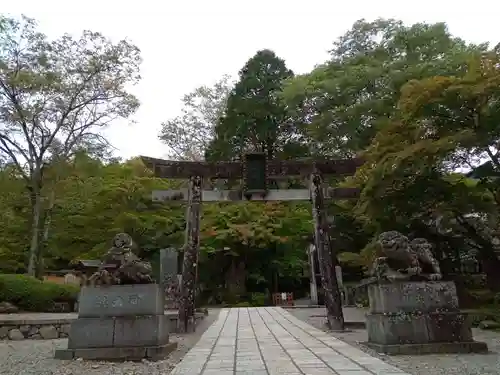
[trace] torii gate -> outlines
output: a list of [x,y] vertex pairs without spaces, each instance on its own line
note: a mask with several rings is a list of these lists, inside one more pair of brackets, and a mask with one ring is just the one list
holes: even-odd
[[[359,158],[347,159],[268,160],[265,153],[249,153],[244,155],[243,161],[210,163],[208,162],[172,161],[141,156],[145,165],[153,171],[156,177],[175,179],[189,179],[189,188],[181,190],[153,191],[152,195],[153,201],[165,201],[180,200],[188,202],[186,217],[186,235],[182,275],[181,299],[179,309],[179,327],[186,332],[190,329],[195,329],[195,297],[199,244],[201,202],[228,201],[279,201],[312,200],[312,213],[314,220],[314,239],[320,265],[320,271],[325,298],[328,322],[332,330],[344,330],[344,322],[340,294],[333,262],[336,262],[328,229],[327,215],[325,209],[325,199],[343,199],[358,198],[359,189],[343,188],[332,188],[323,186],[323,175],[353,175],[362,162]],[[310,189],[268,189],[269,180],[296,176],[309,176]],[[242,179],[244,183],[243,190],[202,190],[202,179]]]

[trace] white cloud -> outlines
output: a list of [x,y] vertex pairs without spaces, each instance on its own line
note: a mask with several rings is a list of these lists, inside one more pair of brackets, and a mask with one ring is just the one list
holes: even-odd
[[99,31],[116,40],[126,37],[141,48],[144,61],[142,72],[143,80],[134,90],[143,104],[135,117],[137,124],[115,123],[107,132],[109,139],[117,149],[120,156],[129,157],[141,154],[156,157],[165,157],[167,149],[157,138],[161,121],[176,115],[180,109],[180,100],[183,95],[199,85],[212,83],[225,73],[234,75],[257,50],[267,48],[274,50],[296,73],[304,73],[325,60],[333,41],[351,26],[354,21],[361,18],[372,19],[379,17],[400,19],[408,23],[446,21],[452,33],[473,42],[500,41],[496,26],[497,19],[493,0],[484,0],[475,10],[470,4],[462,9],[455,0],[406,2],[387,0],[372,1],[363,0],[341,3],[330,0],[256,0],[250,1],[220,0],[190,0],[163,2],[148,0],[139,1],[93,0],[73,3],[60,0],[25,0],[2,4],[2,12],[17,15],[23,14],[37,19],[42,30],[50,36],[56,36],[65,32],[78,34],[84,29]]

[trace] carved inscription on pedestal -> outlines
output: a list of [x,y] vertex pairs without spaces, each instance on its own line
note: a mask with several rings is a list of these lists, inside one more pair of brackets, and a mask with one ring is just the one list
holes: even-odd
[[124,285],[105,287],[83,287],[80,294],[79,315],[81,317],[123,316],[136,314],[139,315],[152,315],[164,313],[164,297],[162,288],[157,284],[141,284],[137,285]]

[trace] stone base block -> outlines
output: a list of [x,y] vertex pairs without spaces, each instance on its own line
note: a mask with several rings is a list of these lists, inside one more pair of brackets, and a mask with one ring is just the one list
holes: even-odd
[[165,315],[154,315],[152,316],[138,316],[109,318],[80,318],[72,322],[69,335],[68,346],[69,349],[104,348],[113,347],[149,347],[165,345],[169,342],[169,317]]
[[369,343],[384,345],[396,345],[417,344],[440,343],[471,342],[472,338],[471,323],[466,314],[453,312],[442,313],[416,314],[403,313],[383,314],[367,314],[366,323]]
[[366,319],[366,324],[369,342],[384,345],[412,344],[429,343],[427,331],[426,320],[423,316],[415,316],[407,314],[388,315],[378,314],[367,314]]
[[438,343],[416,344],[408,344],[388,345],[369,342],[361,343],[379,353],[390,355],[414,355],[437,354],[464,353],[488,353],[488,348],[486,343],[482,342],[470,341],[472,342],[448,343]]
[[370,313],[384,313],[407,312],[413,312],[417,311],[423,313],[443,311],[459,311],[457,291],[454,282],[441,281],[412,282],[405,281],[399,282],[375,284],[368,287],[368,293],[370,308]]
[[153,361],[162,360],[166,358],[173,351],[177,348],[177,342],[172,342],[164,345],[145,347],[120,347],[122,348],[112,347],[91,348],[83,349],[56,349],[54,359],[69,360],[80,358],[87,360],[127,361],[139,361],[146,359]]
[[430,342],[473,342],[472,329],[472,322],[466,313],[433,313],[426,316],[427,330]]

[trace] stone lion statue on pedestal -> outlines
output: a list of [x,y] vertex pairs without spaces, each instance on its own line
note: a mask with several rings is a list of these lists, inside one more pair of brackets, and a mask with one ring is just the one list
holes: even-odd
[[371,276],[380,281],[383,280],[393,281],[400,280],[430,280],[434,281],[441,280],[442,276],[439,264],[432,253],[432,246],[425,238],[416,238],[411,241],[405,236],[397,231],[390,231],[381,233],[378,239],[382,255],[375,259],[371,271]]
[[108,285],[131,284],[145,284],[154,283],[152,276],[152,268],[149,262],[141,261],[132,251],[133,240],[127,233],[118,233],[113,240],[113,245],[104,256],[100,267],[86,282],[87,285]]

